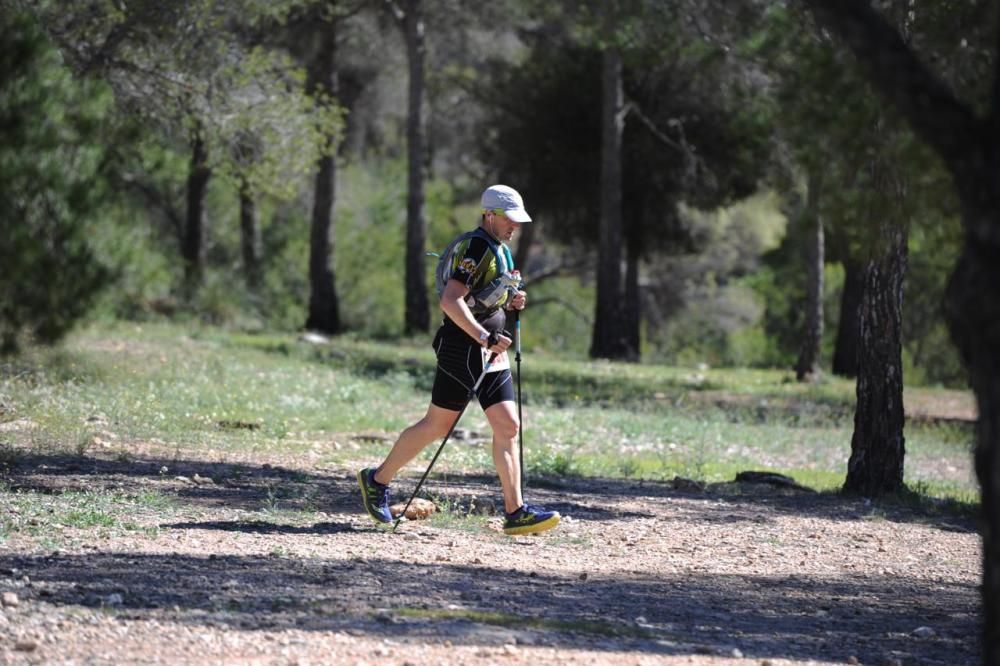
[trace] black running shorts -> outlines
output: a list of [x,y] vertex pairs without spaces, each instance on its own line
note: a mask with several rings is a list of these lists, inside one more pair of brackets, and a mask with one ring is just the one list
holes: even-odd
[[[470,340],[460,340],[444,335],[438,335],[434,343],[437,356],[437,368],[432,393],[432,404],[447,410],[461,411],[466,404],[469,393],[482,371],[482,361],[481,348]],[[478,390],[478,399],[483,410],[503,401],[514,401],[515,397],[511,373],[509,368],[494,372],[489,372],[483,380]]]

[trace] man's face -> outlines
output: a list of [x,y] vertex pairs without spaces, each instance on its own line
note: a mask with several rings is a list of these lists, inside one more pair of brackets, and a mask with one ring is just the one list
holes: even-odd
[[510,241],[519,224],[511,220],[501,213],[490,211],[486,215],[488,228],[497,239],[504,242]]

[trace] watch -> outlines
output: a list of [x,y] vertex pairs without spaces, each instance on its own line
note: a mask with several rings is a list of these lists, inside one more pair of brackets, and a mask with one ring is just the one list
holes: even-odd
[[490,338],[490,332],[485,330],[479,334],[479,342],[484,346],[488,348],[489,346],[488,342]]

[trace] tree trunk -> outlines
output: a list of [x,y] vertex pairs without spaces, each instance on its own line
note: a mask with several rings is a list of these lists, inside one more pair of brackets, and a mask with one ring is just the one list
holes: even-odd
[[809,230],[806,236],[807,288],[805,329],[800,353],[796,367],[796,374],[798,381],[813,381],[818,375],[824,325],[823,308],[824,276],[825,255],[824,250],[824,231],[819,209],[821,174],[815,169],[809,173],[805,222]]
[[836,341],[831,371],[836,375],[851,378],[857,377],[858,372],[859,326],[859,312],[865,281],[864,267],[861,263],[848,257],[842,263],[845,273]]
[[256,292],[260,285],[261,279],[261,270],[259,254],[259,236],[255,201],[247,183],[242,182],[239,191],[240,213],[240,240],[245,282],[250,292]]
[[623,359],[627,357],[627,346],[622,333],[621,319],[623,294],[621,279],[622,176],[621,155],[624,118],[622,113],[623,97],[621,54],[616,47],[607,47],[602,54],[602,125],[599,242],[596,283],[597,287],[596,310],[590,356],[596,358]]
[[[333,210],[335,199],[336,169],[334,137],[329,137],[323,155],[318,161],[314,187],[314,197],[311,221],[309,267],[310,296],[306,328],[329,334],[335,334],[341,331],[338,297],[335,286],[335,277],[332,259],[334,245],[333,240]],[[337,91],[337,76],[335,62],[335,31],[333,22],[322,22],[317,28],[320,32],[318,49],[311,59],[307,68],[307,90],[314,96],[321,92],[336,100]]]
[[865,281],[860,310],[860,348],[856,414],[845,491],[873,497],[896,492],[903,488],[903,468],[905,451],[902,361],[901,357],[902,285],[906,267],[907,245],[905,226],[892,219],[880,220],[881,253],[868,262],[865,271]]
[[207,165],[207,152],[200,132],[195,131],[191,147],[192,151],[187,182],[187,207],[184,233],[182,243],[182,256],[184,263],[184,289],[186,297],[190,298],[201,283],[203,271],[203,235],[204,201],[212,171]]
[[[975,393],[979,417],[976,425],[975,468],[981,491],[981,526],[983,546],[983,664],[1000,665],[1000,533],[1000,404],[1000,266],[996,259],[1000,253],[1000,201],[993,202],[991,209],[984,209],[981,201],[971,203],[963,201],[963,216],[969,231],[963,251],[948,284],[945,297],[945,312],[953,339],[969,371],[971,385]],[[985,169],[978,183],[984,192],[999,192],[1000,168],[995,168],[990,175]],[[993,233],[974,233],[975,229]]]
[[427,275],[425,266],[426,224],[424,216],[424,140],[422,117],[425,51],[421,0],[407,0],[403,21],[409,70],[408,112],[407,125],[408,151],[408,183],[406,249],[404,284],[405,294],[405,333],[427,332],[430,324],[430,315],[427,291]]
[[[948,285],[944,304],[950,331],[968,369],[979,412],[975,460],[981,490],[983,558],[982,598],[983,602],[982,659],[988,666],[1000,666],[1000,454],[1000,265],[997,261],[1000,251],[1000,165],[995,148],[1000,142],[1000,66],[994,65],[992,88],[993,100],[987,119],[981,118],[919,60],[899,34],[866,0],[844,0],[834,3],[817,0],[806,0],[809,7],[832,33],[838,36],[864,65],[870,81],[908,119],[917,134],[939,153],[953,176],[962,204],[962,217],[966,235],[963,250]],[[994,43],[1000,36],[1000,16],[996,17]]]
[[640,355],[641,333],[641,306],[639,280],[640,249],[638,242],[630,239],[627,243],[627,259],[625,276],[624,297],[622,316],[622,334],[627,347],[627,359],[633,361],[638,361]]

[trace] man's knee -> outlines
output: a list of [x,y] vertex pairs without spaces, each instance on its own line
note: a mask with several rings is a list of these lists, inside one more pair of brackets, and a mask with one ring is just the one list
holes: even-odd
[[501,419],[497,419],[493,426],[494,433],[497,437],[506,440],[512,440],[517,437],[519,430],[519,424],[516,419],[506,418]]

